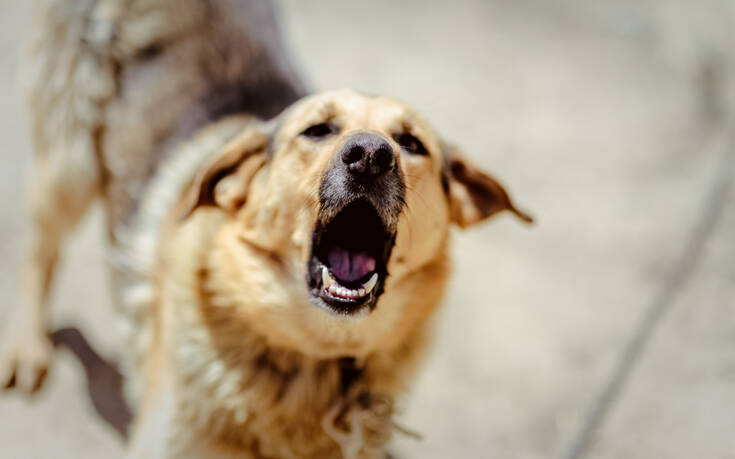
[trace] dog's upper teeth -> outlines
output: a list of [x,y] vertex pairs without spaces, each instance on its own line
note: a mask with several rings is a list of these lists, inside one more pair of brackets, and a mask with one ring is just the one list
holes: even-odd
[[361,292],[364,288],[364,293],[366,296],[366,294],[370,293],[377,283],[378,279],[378,274],[374,273],[371,277],[366,283],[362,285]]
[[323,287],[329,289],[330,285],[331,287],[336,282],[334,278],[332,278],[327,267],[323,265],[322,269],[322,273]]

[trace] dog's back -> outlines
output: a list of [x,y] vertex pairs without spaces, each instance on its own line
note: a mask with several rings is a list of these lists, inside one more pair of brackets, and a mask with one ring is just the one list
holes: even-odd
[[67,209],[64,228],[73,226],[96,195],[104,197],[109,216],[109,228],[113,236],[135,215],[138,201],[159,164],[181,140],[188,138],[199,128],[226,115],[244,113],[263,118],[271,117],[304,94],[304,88],[284,49],[270,2],[252,0],[39,0],[37,4],[30,38],[25,75],[35,147],[40,165],[36,170]]

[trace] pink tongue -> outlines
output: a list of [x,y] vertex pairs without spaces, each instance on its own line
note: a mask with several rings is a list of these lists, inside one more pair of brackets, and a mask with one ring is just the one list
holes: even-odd
[[373,257],[363,252],[351,252],[336,246],[331,248],[328,254],[328,259],[330,270],[339,280],[350,282],[355,281],[364,277],[369,273],[375,270],[376,261]]

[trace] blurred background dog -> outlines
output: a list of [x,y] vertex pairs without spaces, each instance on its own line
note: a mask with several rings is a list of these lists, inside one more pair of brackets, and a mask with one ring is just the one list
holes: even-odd
[[[732,100],[732,9],[727,1],[696,5],[686,2],[547,3],[528,1],[427,6],[423,3],[354,5],[282,3],[289,38],[317,87],[353,86],[375,92],[401,95],[477,155],[486,152],[482,163],[502,171],[505,181],[527,191],[522,198],[537,210],[542,224],[534,233],[519,232],[505,221],[458,240],[458,277],[445,310],[439,345],[400,421],[425,435],[423,443],[401,438],[397,449],[411,456],[481,455],[491,452],[503,457],[552,457],[565,454],[582,434],[596,407],[608,408],[588,450],[589,457],[716,456],[731,452],[732,359],[728,344],[732,329],[726,318],[732,315],[732,204],[717,208],[725,181]],[[118,441],[89,412],[86,395],[77,394],[81,375],[75,362],[62,354],[40,403],[28,407],[20,400],[3,398],[3,443],[8,453],[51,456],[61,450],[91,457],[110,456]],[[26,6],[9,4],[2,7],[6,109],[1,112],[6,151],[2,185],[7,200],[3,207],[4,305],[11,303],[24,234],[19,166],[29,152],[15,80],[16,52],[25,23]],[[90,326],[109,315],[100,260],[104,255],[92,242],[100,231],[99,213],[89,221],[69,253],[77,253],[59,284],[52,324],[79,323],[96,347],[111,355],[115,349],[114,337]],[[611,405],[598,402],[625,356],[626,347],[655,303],[667,305],[654,341],[641,353],[634,371]],[[694,234],[706,234],[707,240],[676,294],[664,296]],[[480,271],[488,256],[495,258],[493,272]],[[694,231],[713,214],[709,232]]]

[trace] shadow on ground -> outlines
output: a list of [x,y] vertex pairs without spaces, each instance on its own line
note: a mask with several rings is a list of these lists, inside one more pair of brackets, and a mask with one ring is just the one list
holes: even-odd
[[84,369],[86,377],[88,395],[97,414],[124,439],[127,439],[132,413],[125,400],[123,390],[123,377],[116,363],[105,359],[96,352],[79,329],[72,327],[66,327],[51,333],[51,339],[56,349],[66,349],[72,352]]

